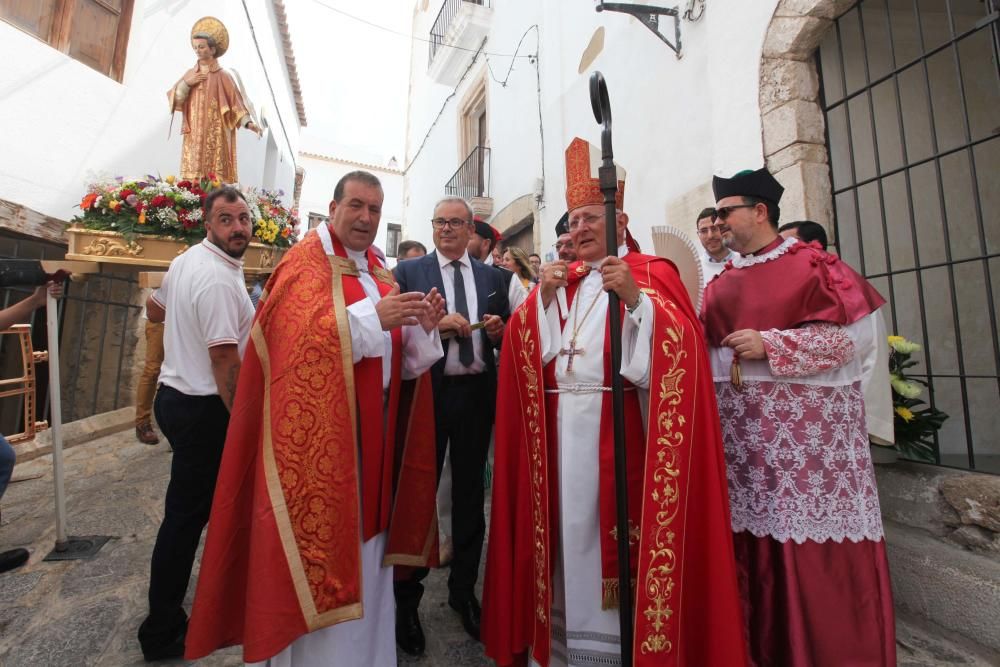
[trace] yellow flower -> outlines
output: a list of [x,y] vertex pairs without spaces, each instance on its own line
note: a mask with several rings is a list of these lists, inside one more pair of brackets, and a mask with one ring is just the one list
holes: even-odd
[[909,422],[914,419],[914,415],[911,410],[906,407],[902,406],[897,406],[895,409],[895,413],[899,415],[904,421]]
[[176,177],[173,175],[168,175],[164,180],[169,184],[173,185],[176,181]]
[[141,211],[138,217],[138,224],[142,225],[146,223],[146,214],[144,209],[143,211]]
[[902,354],[912,354],[922,349],[919,344],[909,341],[901,336],[888,336],[888,343],[893,350]]
[[216,189],[220,187],[221,183],[219,180],[213,180],[211,183],[213,189]]

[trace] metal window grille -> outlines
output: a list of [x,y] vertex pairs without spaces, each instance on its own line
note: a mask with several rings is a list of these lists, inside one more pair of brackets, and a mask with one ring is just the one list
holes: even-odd
[[446,194],[460,196],[468,200],[474,197],[489,197],[490,148],[476,146],[454,174],[446,185]]
[[487,7],[491,6],[489,0],[445,0],[429,33],[429,53],[428,66],[432,62],[437,52],[443,47],[448,46],[445,41],[449,28],[461,10],[463,2]]
[[937,437],[938,464],[1000,473],[1000,342],[996,325],[1000,304],[1000,90],[998,0],[862,0],[838,18],[817,53],[834,199],[836,244],[841,257],[869,279],[888,300],[887,323],[893,331],[923,345],[914,376],[928,382],[928,402],[951,415]]

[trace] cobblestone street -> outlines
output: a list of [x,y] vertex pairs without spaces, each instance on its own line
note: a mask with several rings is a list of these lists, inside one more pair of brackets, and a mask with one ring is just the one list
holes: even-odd
[[[42,562],[54,545],[53,486],[50,455],[19,465],[2,504],[1,549],[27,546],[32,554],[27,566],[0,576],[0,664],[15,667],[78,665],[145,665],[134,633],[145,612],[148,564],[162,509],[171,453],[164,443],[154,447],[137,444],[130,429],[65,450],[69,535],[109,535],[113,537],[92,560]],[[427,654],[419,659],[400,654],[400,664],[427,667],[475,667],[492,664],[484,657],[481,645],[466,636],[456,616],[446,604],[446,570],[436,570],[430,575],[420,614],[427,637]],[[900,618],[898,624],[899,664],[905,667],[928,667],[934,665],[984,665],[997,664]],[[196,663],[208,667],[242,665],[239,648],[231,648]]]
[[[71,448],[65,451],[68,525],[69,535],[109,535],[113,537],[92,560],[42,562],[55,542],[53,487],[50,455],[16,466],[14,479],[3,499],[0,550],[24,545],[32,552],[28,565],[0,576],[0,664],[12,667],[79,665],[145,665],[135,634],[145,612],[149,560],[160,520],[171,455],[163,439],[158,447],[138,444],[131,429]],[[429,576],[420,612],[427,637],[427,655],[419,659],[400,654],[400,663],[431,667],[488,665],[480,645],[465,634],[455,613],[446,605],[446,570],[437,570]],[[239,648],[231,648],[194,663],[208,667],[243,665]],[[193,584],[188,591],[188,609],[194,590]]]

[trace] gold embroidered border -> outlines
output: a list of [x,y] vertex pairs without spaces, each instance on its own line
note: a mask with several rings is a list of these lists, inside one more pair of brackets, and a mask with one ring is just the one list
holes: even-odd
[[521,308],[516,312],[521,321],[517,353],[520,359],[523,382],[518,384],[523,407],[522,426],[528,442],[532,512],[536,607],[535,612],[538,621],[543,625],[548,625],[549,604],[546,579],[548,539],[546,532],[547,521],[546,492],[544,481],[544,454],[546,445],[543,436],[540,379],[534,369],[538,354],[530,327],[525,326],[528,308]]
[[267,344],[259,323],[255,322],[250,333],[262,368],[264,394],[262,451],[265,478],[280,539],[303,617],[310,631],[342,621],[360,618],[364,613],[360,602],[319,614],[316,607],[302,563],[277,470],[272,438],[270,406],[271,372]]
[[[655,429],[655,465],[652,475],[652,489],[644,489],[655,511],[652,530],[645,540],[651,556],[649,566],[643,576],[644,591],[650,602],[642,612],[650,626],[640,646],[642,654],[672,652],[673,646],[665,629],[674,615],[674,590],[677,584],[674,576],[679,560],[675,540],[677,536],[671,526],[679,511],[680,451],[688,431],[686,418],[680,409],[684,392],[681,382],[686,372],[680,365],[688,354],[684,347],[685,329],[680,325],[668,302],[655,295],[656,300],[670,319],[664,330],[666,338],[658,351],[666,361],[666,370],[659,377],[659,385],[656,389],[656,410],[652,412],[651,427]],[[656,326],[662,325],[654,320]]]

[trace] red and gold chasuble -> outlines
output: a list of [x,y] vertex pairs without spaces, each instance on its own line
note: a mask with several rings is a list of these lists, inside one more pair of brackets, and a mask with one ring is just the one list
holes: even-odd
[[[636,391],[626,391],[626,429],[633,578],[635,588],[634,637],[621,640],[633,642],[634,665],[744,665],[746,653],[732,541],[721,434],[705,346],[695,313],[673,266],[665,260],[632,252],[624,256],[637,283],[653,304],[654,318],[648,413],[644,436]],[[482,634],[487,654],[501,665],[527,664],[528,654],[543,667],[549,664],[551,649],[552,576],[559,532],[556,411],[558,394],[544,392],[554,381],[553,362],[542,368],[536,289],[508,323],[501,359],[496,426],[494,491],[483,600]],[[612,528],[615,523],[614,475],[610,398],[604,401],[599,449],[602,573],[605,607],[617,606],[617,546]],[[569,266],[575,283],[587,270],[576,264]]]
[[[387,416],[383,413],[382,358],[366,358],[353,365],[346,307],[366,297],[355,266],[334,236],[335,257],[327,257],[318,234],[311,233],[289,251],[269,280],[255,320],[241,370],[215,495],[186,645],[188,660],[204,656],[219,648],[243,643],[246,662],[262,661],[278,653],[304,633],[363,616],[360,544],[389,529],[385,563],[432,564],[436,561],[435,457],[429,375],[405,388],[401,380],[401,330],[392,331],[392,367]],[[369,269],[383,295],[393,287],[392,275],[369,253]],[[402,392],[411,403],[399,410]]]

